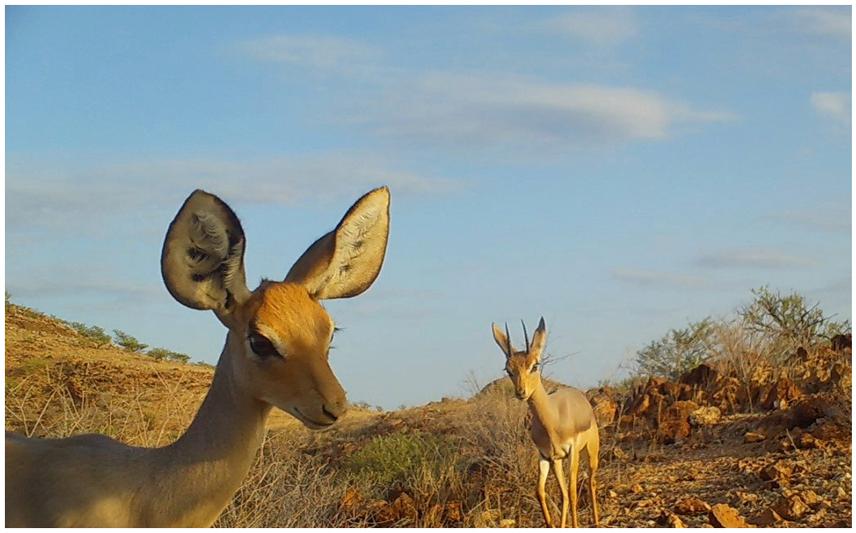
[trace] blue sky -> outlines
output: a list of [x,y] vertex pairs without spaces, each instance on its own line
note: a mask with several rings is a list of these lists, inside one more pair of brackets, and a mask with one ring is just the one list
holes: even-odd
[[341,328],[331,360],[351,399],[396,408],[463,393],[470,370],[483,381],[500,376],[503,360],[490,335],[490,321],[531,325],[543,314],[550,332],[547,351],[566,358],[551,368],[553,377],[583,388],[622,374],[618,367],[647,342],[688,321],[728,315],[760,285],[801,292],[841,318],[851,318],[851,8],[755,7],[518,8],[200,7],[6,7],[6,287],[16,301],[65,318],[124,330],[151,345],[168,347],[214,363],[226,333],[212,314],[189,310],[173,301],[161,283],[158,260],[164,232],[183,199],[197,186],[219,195],[239,213],[247,235],[247,278],[281,278],[308,244],[333,226],[359,194],[384,183],[392,190],[392,230],[386,262],[375,287],[358,298],[326,303]]

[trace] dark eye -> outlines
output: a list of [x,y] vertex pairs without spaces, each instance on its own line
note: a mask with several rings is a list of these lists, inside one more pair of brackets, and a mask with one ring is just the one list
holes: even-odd
[[539,367],[539,363],[536,363],[531,367],[530,372],[534,372],[537,371]]
[[280,356],[273,344],[269,339],[258,333],[252,333],[248,338],[252,351],[261,358],[266,358],[274,356]]

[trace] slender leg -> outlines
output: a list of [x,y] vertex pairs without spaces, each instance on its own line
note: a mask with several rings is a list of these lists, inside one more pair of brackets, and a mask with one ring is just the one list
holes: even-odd
[[595,437],[589,441],[587,446],[589,461],[589,491],[591,499],[592,509],[595,527],[599,527],[599,514],[596,491],[596,474],[599,462],[599,442],[596,434]]
[[565,480],[561,458],[557,460],[553,460],[552,465],[554,473],[558,481],[562,495],[562,510],[561,523],[560,527],[562,528],[566,527],[568,510],[568,488]]
[[537,489],[537,494],[547,526],[548,527],[552,527],[552,523],[548,508],[545,488],[550,466],[550,462],[542,458],[539,462],[539,479]]
[[577,478],[579,462],[579,455],[580,451],[578,446],[574,445],[571,449],[570,458],[570,488],[569,488],[571,500],[572,527],[576,528],[579,527],[578,523],[577,502],[578,498],[577,489]]

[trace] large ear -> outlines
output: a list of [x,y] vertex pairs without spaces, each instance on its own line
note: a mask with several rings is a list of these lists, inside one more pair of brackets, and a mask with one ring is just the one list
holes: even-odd
[[196,190],[188,197],[170,225],[165,238],[161,260],[162,275],[166,286],[172,296],[181,303],[194,309],[213,310],[219,315],[231,312],[236,304],[244,301],[251,295],[246,285],[243,257],[245,246],[245,237],[239,220],[230,207],[217,197],[202,190]]
[[539,324],[535,332],[534,331],[532,342],[529,351],[529,357],[538,361],[540,360],[546,344],[547,338],[547,332],[544,319],[541,317]]
[[510,357],[512,354],[513,348],[510,343],[507,335],[494,323],[492,323],[492,328],[494,340],[506,356],[506,357]]
[[348,211],[335,229],[320,238],[305,251],[288,272],[285,281],[304,285],[313,298],[322,299],[345,298],[356,296],[368,289],[379,274],[385,255],[389,232],[389,211],[390,195],[387,186],[373,190],[361,197]]

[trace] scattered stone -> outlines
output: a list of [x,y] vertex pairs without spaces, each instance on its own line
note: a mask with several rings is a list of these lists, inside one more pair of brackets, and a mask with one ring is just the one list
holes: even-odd
[[744,434],[744,443],[754,443],[764,441],[767,437],[762,433],[749,431]]
[[779,460],[762,468],[758,474],[761,480],[765,481],[774,482],[780,486],[786,484],[793,473],[793,468],[783,460]]
[[657,520],[657,525],[674,528],[686,528],[686,526],[679,516],[667,510],[663,510],[659,516]]
[[516,523],[515,519],[501,519],[498,524],[499,529],[500,528],[514,528],[516,527]]
[[718,374],[718,372],[710,366],[703,363],[682,375],[679,380],[681,384],[693,385],[697,385],[702,387],[706,387],[716,381]]
[[642,493],[646,489],[643,489],[641,484],[637,483],[635,483],[630,487],[630,491],[634,494],[638,494]]
[[824,500],[812,490],[808,489],[800,492],[799,496],[805,504],[812,508],[818,507]]
[[754,524],[761,527],[769,527],[777,525],[781,523],[783,519],[776,511],[768,507],[754,520]]
[[675,443],[683,440],[687,438],[692,430],[689,421],[689,415],[700,407],[692,401],[677,401],[668,407],[662,417],[658,429],[658,436],[660,441],[667,444]]
[[381,527],[390,527],[396,522],[396,516],[395,512],[390,504],[383,500],[376,500],[370,503],[369,503],[366,509],[366,514],[371,522]]
[[404,492],[396,498],[392,504],[392,507],[397,519],[406,519],[415,522],[418,518],[418,512],[414,499],[408,494]]
[[768,410],[777,409],[784,410],[793,400],[802,396],[802,391],[788,378],[783,377],[778,379],[774,386],[768,392],[761,403],[761,407]]
[[474,526],[478,528],[492,527],[496,527],[497,523],[500,518],[500,511],[493,509],[488,509],[479,514],[476,518]]
[[708,516],[710,524],[716,527],[725,528],[745,528],[749,526],[740,515],[737,510],[725,504],[716,504],[710,509]]
[[677,502],[673,509],[675,513],[682,515],[694,515],[703,514],[710,511],[711,509],[710,505],[698,498],[694,497],[688,497]]
[[786,497],[781,497],[772,508],[774,511],[782,517],[789,520],[797,520],[810,511],[810,509],[797,494],[793,494]]
[[811,433],[803,432],[795,439],[795,443],[798,449],[811,449],[820,447],[820,441],[814,437]]
[[609,498],[614,499],[618,497],[618,495],[615,491],[610,489],[608,492],[608,494]]
[[721,410],[717,407],[710,406],[706,407],[701,407],[690,413],[689,418],[691,424],[696,427],[714,425],[721,419]]

